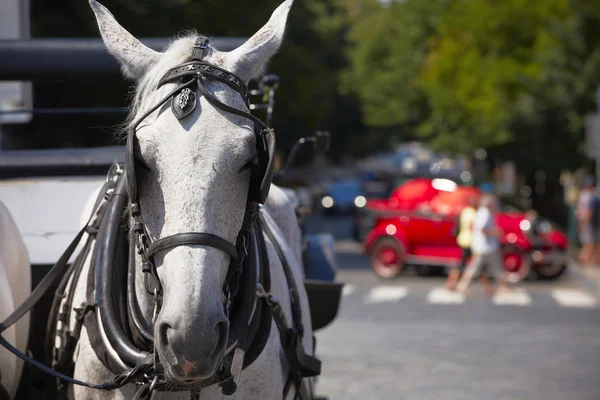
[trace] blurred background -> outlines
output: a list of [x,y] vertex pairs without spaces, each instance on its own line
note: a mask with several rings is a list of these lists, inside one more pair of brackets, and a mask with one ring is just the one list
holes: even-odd
[[[595,95],[600,73],[599,39],[595,31],[600,11],[595,1],[542,0],[533,7],[526,1],[450,1],[309,0],[296,3],[289,22],[285,44],[268,68],[282,77],[272,124],[278,134],[278,151],[285,156],[298,138],[316,130],[326,130],[332,133],[332,146],[326,161],[328,166],[356,166],[356,160],[362,160],[361,169],[387,169],[398,175],[411,168],[413,156],[419,156],[419,170],[441,171],[461,168],[472,172],[470,183],[493,182],[502,195],[526,198],[527,204],[567,228],[569,221],[569,207],[576,197],[576,186],[585,171],[594,172]],[[49,78],[41,68],[32,81],[30,105],[36,108],[104,108],[107,112],[71,114],[35,114],[26,124],[2,124],[2,146],[3,150],[103,146],[115,144],[114,135],[126,114],[113,110],[127,106],[129,82],[117,77]],[[123,25],[139,37],[171,37],[191,28],[211,36],[248,37],[265,21],[279,1],[266,0],[251,5],[242,1],[104,1]],[[30,1],[28,34],[32,38],[98,38],[98,31],[87,1],[52,2]],[[19,97],[3,100],[5,107],[19,101]],[[419,149],[407,142],[418,142]]]
[[[347,282],[339,318],[319,335],[324,361],[323,391],[332,398],[597,399],[600,350],[598,300],[600,277],[595,267],[585,268],[575,258],[580,246],[575,211],[585,175],[596,175],[600,139],[600,2],[589,0],[297,0],[292,8],[284,44],[267,69],[279,77],[272,123],[277,136],[278,167],[290,163],[275,183],[290,189],[303,210],[303,229],[307,233],[327,232],[334,236],[338,279]],[[26,176],[62,175],[66,172],[33,171],[43,153],[18,151],[104,148],[122,144],[115,140],[126,114],[131,86],[111,63],[105,70],[84,59],[68,58],[61,73],[51,55],[99,45],[70,39],[99,39],[96,23],[87,1],[4,0],[0,5],[0,177],[6,182]],[[264,24],[280,1],[203,0],[107,0],[102,2],[131,33],[164,47],[170,39],[191,29],[221,40],[222,48],[235,48]],[[467,197],[446,195],[470,190],[477,196],[487,192],[499,195],[502,216],[496,222],[502,226],[505,269],[519,287],[516,297],[490,303],[482,296],[471,299],[440,291],[448,268],[461,258],[452,233]],[[320,131],[331,133],[330,151],[317,154],[305,146],[288,159],[296,141]],[[380,246],[381,237],[406,237],[402,248]],[[39,39],[43,54],[30,47],[13,59],[14,52]],[[2,200],[20,201],[5,187]]]

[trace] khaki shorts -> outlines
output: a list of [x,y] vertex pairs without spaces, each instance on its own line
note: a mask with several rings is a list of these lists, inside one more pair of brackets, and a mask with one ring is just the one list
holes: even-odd
[[470,261],[466,267],[465,272],[476,274],[480,272],[485,272],[496,279],[501,278],[504,273],[503,257],[499,249],[490,253],[482,254],[473,254]]

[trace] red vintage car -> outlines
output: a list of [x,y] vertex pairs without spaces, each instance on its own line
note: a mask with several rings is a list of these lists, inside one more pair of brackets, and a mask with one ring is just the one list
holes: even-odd
[[[473,195],[478,197],[482,194],[478,188],[460,185],[448,179],[435,179],[417,178],[406,182],[394,190],[388,199],[368,200],[365,208],[375,221],[374,226],[367,235],[364,244],[364,249],[369,255],[374,271],[383,278],[392,278],[397,276],[406,264],[420,266],[452,266],[460,263],[462,252],[456,242],[455,233],[460,212],[467,203],[468,196]],[[551,279],[557,278],[565,271],[567,262],[567,237],[548,221],[539,218],[533,213],[504,209],[496,215],[496,223],[504,231],[501,240],[506,277],[511,282],[517,282],[534,273],[540,278]]]

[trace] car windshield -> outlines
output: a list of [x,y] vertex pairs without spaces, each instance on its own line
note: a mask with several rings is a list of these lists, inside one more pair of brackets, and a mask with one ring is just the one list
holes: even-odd
[[331,183],[330,190],[333,193],[351,193],[360,194],[362,191],[362,186],[360,181],[343,181],[339,182]]
[[344,182],[336,182],[332,184],[332,188],[338,189],[341,190],[360,190],[361,186],[360,182],[348,181]]

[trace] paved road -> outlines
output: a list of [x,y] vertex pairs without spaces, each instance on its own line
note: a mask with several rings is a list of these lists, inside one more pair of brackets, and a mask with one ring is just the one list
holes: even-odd
[[317,334],[318,350],[324,364],[318,387],[320,393],[336,399],[502,400],[506,399],[557,400],[596,400],[600,398],[600,294],[576,272],[572,272],[554,283],[530,282],[517,286],[514,295],[488,299],[476,283],[467,299],[443,290],[444,277],[421,277],[407,274],[393,281],[380,281],[369,271],[366,259],[360,255],[360,247],[349,239],[349,218],[315,219],[309,221],[308,231],[329,230],[336,236],[339,266],[338,279],[347,283],[340,313],[334,323]]

